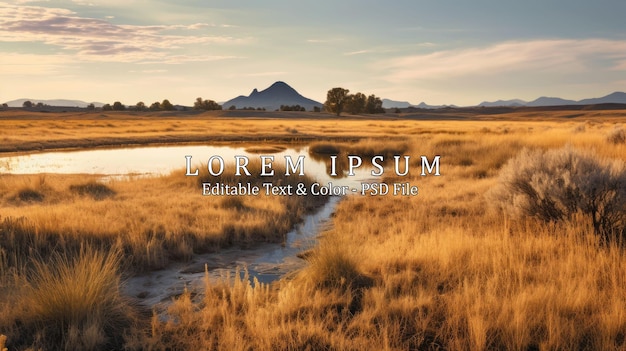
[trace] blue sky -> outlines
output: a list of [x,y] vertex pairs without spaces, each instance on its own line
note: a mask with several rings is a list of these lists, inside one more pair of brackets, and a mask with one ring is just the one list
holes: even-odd
[[222,102],[238,95],[248,95],[253,88],[264,89],[277,80],[285,81],[306,96],[323,102],[327,90],[337,86],[383,97],[415,103],[473,105],[488,100],[519,98],[529,100],[542,96],[557,96],[574,99],[603,96],[614,91],[626,91],[626,5],[625,1],[531,0],[514,2],[503,0],[450,1],[330,1],[322,0],[299,2],[282,0],[230,1],[64,0],[54,1],[0,1],[0,102],[21,98],[48,99],[62,98],[131,104],[142,101],[148,104],[168,98],[172,103],[191,105],[197,96]]

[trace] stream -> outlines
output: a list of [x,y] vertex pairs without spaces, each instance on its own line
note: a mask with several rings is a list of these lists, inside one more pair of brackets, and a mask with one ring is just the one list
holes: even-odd
[[[250,280],[255,279],[262,283],[270,283],[303,267],[307,263],[297,255],[314,246],[318,235],[326,229],[340,197],[330,196],[328,202],[313,213],[307,214],[297,226],[286,235],[286,241],[281,244],[271,243],[259,244],[250,249],[230,248],[213,253],[194,255],[191,261],[186,263],[173,263],[164,269],[150,272],[131,277],[125,282],[123,290],[126,294],[139,298],[143,304],[162,311],[186,289],[193,293],[203,293],[205,273],[211,280],[226,276],[232,276],[237,272],[247,268]],[[48,152],[0,157],[0,174],[38,174],[45,173],[68,174],[98,174],[104,182],[108,179],[128,179],[158,176],[185,167],[185,155],[191,155],[199,168],[211,155],[219,155],[226,160],[232,160],[239,155],[257,159],[262,154],[242,147],[197,145],[177,145],[128,148]],[[330,176],[328,159],[309,153],[308,147],[280,147],[267,154],[273,155],[278,162],[288,157],[295,159],[302,155],[306,157],[305,172],[321,183],[332,183],[341,186],[357,187],[370,177],[370,169],[358,168],[353,176],[346,176],[345,170],[339,172],[339,176]]]
[[135,276],[127,280],[123,291],[128,295],[140,298],[143,304],[161,311],[171,304],[174,298],[182,294],[185,288],[192,294],[201,293],[204,287],[205,267],[210,279],[218,279],[225,276],[232,276],[246,267],[251,281],[255,278],[262,283],[270,283],[305,266],[306,261],[298,257],[298,254],[311,248],[316,244],[317,235],[329,227],[329,220],[341,197],[330,197],[328,202],[313,213],[305,216],[303,221],[287,234],[284,244],[266,243],[260,244],[251,249],[227,248],[214,253],[194,255],[193,259],[187,263],[175,263],[165,269]]

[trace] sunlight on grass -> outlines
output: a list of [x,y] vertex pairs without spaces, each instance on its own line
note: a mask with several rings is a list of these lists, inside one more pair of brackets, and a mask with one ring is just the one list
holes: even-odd
[[[581,117],[564,120],[562,112],[507,115],[507,119],[454,121],[265,120],[245,121],[220,120],[215,123],[215,135],[261,138],[328,135],[337,137],[318,140],[310,147],[323,155],[339,152],[441,156],[441,177],[412,172],[408,177],[384,178],[388,181],[408,181],[420,187],[418,197],[344,197],[336,207],[331,227],[320,235],[319,244],[305,254],[308,266],[269,286],[250,278],[244,268],[217,281],[205,278],[205,294],[182,293],[163,315],[145,315],[119,293],[121,270],[162,268],[177,260],[190,260],[194,253],[260,240],[278,242],[302,215],[319,204],[317,199],[200,196],[200,179],[175,174],[153,179],[128,179],[104,184],[93,178],[65,176],[0,176],[0,293],[8,298],[0,299],[0,339],[0,348],[172,350],[178,349],[245,350],[615,350],[626,349],[626,250],[620,240],[606,241],[599,235],[595,221],[581,209],[569,208],[565,215],[543,221],[527,214],[518,216],[509,206],[499,206],[488,194],[509,175],[529,178],[525,189],[576,175],[574,167],[547,160],[542,169],[556,168],[550,177],[536,170],[526,175],[519,168],[547,155],[594,154],[593,158],[626,161],[626,143],[620,142],[621,115],[615,112],[581,110]],[[150,132],[172,127],[175,119],[143,124],[117,116],[98,128],[123,131],[129,136],[149,137]],[[192,118],[171,133],[190,133],[206,124],[206,120]],[[102,137],[106,132],[70,121],[67,129]],[[580,188],[594,183],[582,177],[604,170],[603,161],[582,172]],[[15,145],[32,136],[27,129],[10,138]],[[517,192],[502,201],[513,206],[520,206]],[[27,121],[10,121],[8,129],[15,131]],[[412,157],[411,169],[419,169],[419,157]],[[563,210],[561,204],[543,195],[543,199]],[[526,156],[524,148],[536,150]],[[593,181],[607,183],[595,175]],[[609,189],[615,195],[621,187]]]

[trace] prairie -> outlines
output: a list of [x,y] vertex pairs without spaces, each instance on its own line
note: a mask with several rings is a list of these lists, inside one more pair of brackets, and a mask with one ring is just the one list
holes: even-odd
[[[524,148],[551,150],[567,146],[580,150],[593,150],[597,157],[626,162],[626,145],[618,135],[624,127],[624,111],[577,111],[574,118],[570,110],[510,114],[500,121],[486,115],[464,120],[367,119],[354,116],[346,119],[233,119],[222,116],[139,116],[120,115],[105,122],[112,125],[99,128],[99,117],[67,116],[68,134],[47,139],[37,133],[61,123],[53,118],[5,120],[11,132],[2,132],[11,148],[27,150],[27,143],[38,142],[44,148],[54,148],[56,139],[76,148],[111,137],[153,141],[177,123],[177,135],[261,145],[266,141],[317,142],[320,149],[354,153],[399,152],[410,155],[441,155],[441,176],[422,176],[413,171],[406,177],[385,177],[384,182],[407,181],[420,187],[419,196],[346,196],[337,206],[330,229],[321,234],[318,246],[306,254],[307,267],[272,285],[251,282],[244,276],[227,276],[220,282],[205,281],[206,293],[200,298],[185,293],[172,304],[165,317],[149,314],[128,297],[118,295],[121,273],[130,271],[129,256],[145,269],[164,267],[169,260],[184,259],[197,250],[208,250],[215,245],[241,244],[268,239],[267,225],[288,228],[319,198],[295,204],[293,198],[201,199],[197,180],[176,174],[154,179],[128,179],[105,184],[80,176],[37,175],[31,176],[0,175],[0,214],[4,222],[0,234],[0,306],[0,334],[6,335],[9,349],[42,348],[125,349],[306,350],[435,350],[614,350],[626,348],[626,249],[618,242],[604,242],[594,233],[592,222],[581,216],[548,224],[531,218],[516,218],[491,203],[486,194],[499,183],[501,169]],[[41,305],[41,294],[52,281],[70,281],[69,277],[87,276],[106,297],[94,320],[51,313],[60,307]],[[83,291],[66,293],[70,301],[78,301]],[[231,227],[243,223],[256,223],[255,229]],[[101,280],[88,276],[94,271],[103,273]],[[60,324],[58,331],[42,327]]]
[[467,121],[463,133],[467,133],[507,121],[532,128],[534,123],[553,121],[572,123],[620,122],[623,116],[623,110],[595,110],[559,111],[530,109],[526,110],[506,109],[502,111],[495,109],[475,109],[468,111],[451,111],[376,115],[344,115],[338,119],[333,115],[322,113],[302,112],[217,111],[200,113],[196,111],[147,113],[117,112],[76,112],[58,113],[26,112],[18,110],[0,111],[0,153],[48,150],[55,149],[106,147],[133,145],[179,143],[249,143],[256,144],[270,140],[279,142],[344,141],[352,142],[364,138],[399,138],[403,135],[450,133],[455,121]]

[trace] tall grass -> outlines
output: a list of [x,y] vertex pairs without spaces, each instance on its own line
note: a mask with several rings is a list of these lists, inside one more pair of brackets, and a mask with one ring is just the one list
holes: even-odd
[[[14,265],[13,258],[36,254],[46,257],[54,252],[75,253],[82,243],[104,248],[119,245],[128,256],[127,264],[135,270],[161,269],[173,260],[188,260],[195,253],[214,251],[220,248],[233,245],[250,246],[257,242],[282,242],[284,236],[305,213],[320,205],[326,200],[322,197],[302,196],[286,197],[282,196],[202,196],[201,181],[222,182],[232,184],[240,182],[258,184],[268,182],[286,185],[312,181],[310,177],[287,176],[275,165],[276,177],[259,177],[260,162],[250,164],[253,177],[239,177],[223,176],[210,179],[199,177],[185,177],[182,171],[158,178],[111,182],[107,184],[77,176],[48,176],[45,187],[32,187],[42,195],[41,201],[15,201],[16,185],[34,183],[15,176],[0,177],[0,205],[2,209],[0,221],[0,244]],[[2,188],[6,189],[3,197]]]
[[124,343],[123,337],[125,332],[136,325],[139,316],[138,310],[120,291],[121,278],[119,270],[122,258],[121,254],[116,251],[105,252],[86,247],[76,256],[70,256],[55,254],[47,260],[33,259],[31,268],[22,273],[20,286],[10,297],[10,301],[2,301],[4,317],[0,323],[0,333],[6,334],[12,348],[32,347],[46,350],[50,349],[81,350],[99,350],[122,347]]
[[[309,265],[290,280],[283,281],[274,289],[238,277],[217,286],[207,282],[207,296],[199,304],[183,296],[168,313],[182,323],[155,323],[141,345],[162,349],[175,347],[241,350],[257,349],[426,350],[613,350],[626,348],[626,252],[615,242],[602,244],[591,221],[577,213],[557,222],[547,223],[528,216],[516,221],[491,210],[485,194],[498,183],[497,173],[508,173],[507,160],[516,156],[524,145],[542,150],[560,148],[567,139],[547,141],[538,138],[520,138],[520,129],[510,128],[506,134],[491,135],[474,143],[459,135],[435,134],[426,139],[414,140],[410,152],[439,152],[442,156],[442,177],[420,177],[414,174],[406,180],[420,185],[420,196],[407,198],[381,197],[349,197],[340,202],[333,219],[333,228],[322,235],[320,245],[308,255]],[[619,145],[605,146],[602,129],[591,126],[585,133],[579,132],[574,144],[585,145],[593,139],[602,155],[614,155]],[[482,177],[467,177],[469,170],[489,169]],[[473,152],[473,150],[500,150],[496,153]]]
[[[333,228],[321,234],[319,246],[310,252],[308,267],[270,286],[236,273],[217,282],[206,279],[206,293],[200,297],[186,293],[176,300],[165,315],[145,318],[140,326],[121,331],[126,349],[149,350],[198,349],[223,350],[615,350],[626,349],[626,250],[615,242],[602,243],[590,218],[576,211],[557,221],[539,221],[527,214],[514,220],[491,209],[486,193],[499,184],[498,174],[514,173],[506,163],[526,147],[542,155],[547,170],[560,163],[544,160],[546,154],[557,153],[566,143],[577,149],[594,149],[598,159],[609,158],[626,161],[625,145],[608,142],[606,136],[612,125],[592,115],[584,130],[574,130],[577,122],[458,122],[368,121],[368,136],[396,136],[407,141],[407,155],[441,155],[441,177],[420,177],[417,171],[401,179],[421,187],[418,197],[347,197],[340,202],[332,218]],[[167,263],[171,256],[202,248],[203,237],[196,232],[229,233],[220,240],[246,241],[246,233],[272,235],[262,228],[276,225],[286,207],[301,210],[307,205],[286,199],[262,200],[243,197],[240,201],[197,197],[199,179],[174,176],[156,181],[138,180],[108,184],[116,195],[100,200],[67,191],[70,185],[85,181],[46,179],[46,187],[31,186],[45,195],[42,204],[16,201],[14,182],[0,177],[0,196],[2,216],[30,213],[22,225],[12,219],[1,231],[4,262],[22,262],[31,244],[43,252],[45,248],[68,247],[86,238],[108,240],[149,261]],[[117,339],[108,336],[103,326],[89,321],[74,329],[42,326],[43,311],[33,315],[29,295],[40,284],[36,274],[24,276],[5,264],[1,288],[7,298],[0,310],[8,316],[0,334],[7,335],[9,348],[42,347],[44,338],[29,338],[25,335],[45,335],[56,348],[117,347]],[[347,136],[350,124],[298,122],[299,135],[322,130]],[[21,277],[31,277],[23,289],[17,289]],[[284,130],[279,121],[263,124]],[[82,221],[64,214],[81,212]],[[566,179],[559,169],[551,179]],[[67,257],[69,266],[74,265],[76,255]],[[230,125],[233,131],[250,127]],[[62,266],[51,254],[49,262]],[[32,228],[32,236],[19,239]],[[19,261],[10,257],[20,251]]]

